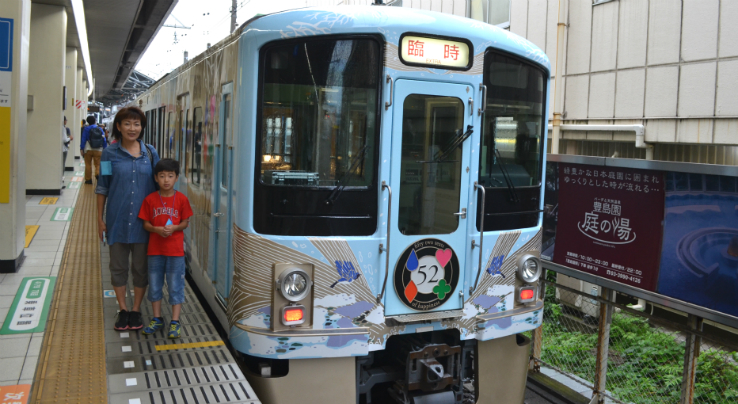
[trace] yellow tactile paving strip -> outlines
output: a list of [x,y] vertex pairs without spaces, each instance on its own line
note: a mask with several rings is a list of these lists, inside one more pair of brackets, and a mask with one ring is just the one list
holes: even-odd
[[97,226],[96,197],[93,186],[83,186],[77,200],[59,274],[34,381],[30,403],[107,403],[108,397],[107,389],[104,320],[103,315],[100,246],[97,240]]

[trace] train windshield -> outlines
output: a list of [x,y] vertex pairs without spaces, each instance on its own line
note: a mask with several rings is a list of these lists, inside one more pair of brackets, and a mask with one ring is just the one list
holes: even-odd
[[271,46],[263,53],[262,66],[263,70],[262,79],[260,155],[261,182],[266,185],[308,187],[368,187],[374,180],[375,140],[377,133],[377,115],[380,47],[376,40],[368,39],[322,39],[320,40],[292,41]]
[[543,71],[520,61],[504,55],[493,53],[486,55],[484,81],[487,88],[487,103],[484,121],[480,183],[486,187],[516,187],[539,186],[541,174],[542,140],[544,126],[545,100],[546,90]]

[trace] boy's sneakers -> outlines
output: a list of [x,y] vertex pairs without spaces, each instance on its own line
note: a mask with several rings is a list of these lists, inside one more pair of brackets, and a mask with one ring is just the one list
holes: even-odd
[[118,317],[114,326],[114,330],[121,331],[129,329],[129,312],[125,310],[120,310],[118,313]]
[[168,334],[168,338],[171,339],[175,339],[180,338],[181,330],[181,326],[179,322],[173,320],[170,324],[170,329]]
[[132,330],[138,330],[142,328],[143,328],[143,324],[141,312],[131,311],[128,314],[128,328]]
[[146,328],[143,329],[142,334],[147,335],[151,335],[155,333],[162,328],[164,324],[163,319],[164,318],[158,317],[154,317]]

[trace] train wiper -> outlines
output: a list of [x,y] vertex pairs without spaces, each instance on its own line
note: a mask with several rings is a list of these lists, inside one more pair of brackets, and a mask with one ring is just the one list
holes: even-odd
[[442,162],[452,154],[458,147],[462,145],[464,141],[470,137],[473,133],[473,128],[472,124],[467,126],[467,131],[463,133],[457,133],[456,137],[452,138],[444,149],[436,153],[431,163],[437,163]]
[[356,155],[352,157],[348,170],[344,174],[340,180],[338,181],[337,185],[331,193],[326,199],[326,205],[331,205],[335,203],[338,199],[342,193],[346,185],[353,176],[355,170],[364,159],[367,152],[368,145],[365,145]]
[[497,157],[497,160],[499,163],[500,170],[502,173],[508,188],[512,202],[519,203],[520,201],[518,196],[516,192],[516,188],[512,182],[506,168],[506,165],[502,159],[499,151],[495,146],[495,153]]

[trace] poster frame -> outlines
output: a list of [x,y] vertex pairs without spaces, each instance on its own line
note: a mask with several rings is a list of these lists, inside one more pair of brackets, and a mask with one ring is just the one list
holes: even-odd
[[[549,270],[597,285],[630,295],[669,308],[682,311],[691,314],[738,329],[738,317],[701,306],[658,293],[649,291],[621,283],[558,264],[551,261],[542,259],[543,268]],[[738,166],[731,166],[695,163],[671,162],[648,160],[583,156],[575,155],[561,155],[547,154],[547,162],[582,164],[597,166],[680,172],[686,173],[738,177]]]

